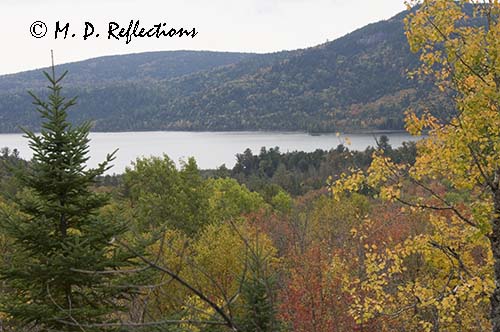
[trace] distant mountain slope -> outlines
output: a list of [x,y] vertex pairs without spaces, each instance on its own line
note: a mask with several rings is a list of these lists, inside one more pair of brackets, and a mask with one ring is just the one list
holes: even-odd
[[[160,51],[122,55],[108,56],[55,66],[58,73],[68,69],[71,73],[65,80],[65,86],[88,86],[105,85],[114,83],[133,82],[144,80],[153,80],[168,79],[192,73],[217,67],[237,63],[254,55],[249,53],[213,52],[207,51]],[[46,80],[42,73],[44,69],[27,71],[16,74],[0,76],[0,91],[16,91],[20,89],[34,89],[46,86]]]
[[[403,111],[428,96],[431,90],[430,84],[419,88],[417,82],[408,80],[406,72],[418,66],[418,57],[410,52],[403,30],[403,13],[391,19],[367,26],[332,42],[308,49],[291,52],[283,59],[278,59],[269,65],[253,71],[241,71],[240,64],[207,72],[199,73],[166,82],[166,104],[161,106],[155,114],[155,120],[168,128],[211,129],[265,129],[274,130],[285,129],[319,131],[354,129],[403,129]],[[196,82],[195,88],[190,89],[192,82]]]
[[[76,120],[94,120],[96,130],[109,131],[138,130],[294,130],[327,131],[371,129],[403,129],[404,109],[423,100],[435,101],[430,84],[420,85],[407,79],[407,70],[417,67],[418,57],[410,52],[403,31],[404,12],[389,20],[371,24],[332,42],[302,50],[260,55],[230,53],[176,52],[155,53],[99,58],[61,66],[70,70],[65,92],[70,95],[79,94],[79,104],[71,116]],[[36,90],[46,84],[36,71],[0,77],[0,131],[14,131],[18,125],[37,128],[38,115],[33,111],[24,88],[32,87]]]

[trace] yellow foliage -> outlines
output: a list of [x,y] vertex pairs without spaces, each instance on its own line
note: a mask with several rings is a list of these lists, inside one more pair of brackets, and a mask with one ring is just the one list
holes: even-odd
[[[188,237],[180,231],[170,230],[165,232],[163,238],[150,247],[151,257],[158,259],[158,264],[167,267],[214,302],[235,314],[240,312],[242,303],[239,294],[241,283],[248,275],[249,255],[257,253],[263,257],[269,257],[266,273],[272,274],[278,263],[277,252],[269,238],[265,235],[245,224],[217,223],[209,225],[194,239]],[[163,274],[159,274],[156,281],[157,287],[153,289],[149,295],[150,309],[152,316],[156,312],[173,314],[182,310],[184,320],[206,320],[214,313],[213,309],[184,287]],[[184,329],[197,332],[198,328],[189,324],[185,324]]]
[[[344,175],[331,186],[332,195],[338,199],[343,191],[357,191],[364,187],[374,190],[381,199],[403,201],[411,209],[401,209],[401,213],[413,213],[432,207],[424,222],[431,226],[429,233],[416,234],[400,245],[387,247],[382,251],[363,246],[364,278],[353,278],[344,286],[351,294],[359,294],[354,298],[351,315],[360,323],[379,317],[395,317],[406,324],[406,330],[432,331],[438,323],[440,331],[480,331],[489,329],[489,296],[495,287],[491,246],[488,238],[499,202],[494,205],[494,196],[499,192],[500,162],[500,21],[500,5],[498,1],[488,1],[486,6],[478,6],[477,1],[423,0],[407,1],[408,8],[419,7],[405,19],[406,32],[412,51],[419,52],[422,65],[412,76],[431,76],[441,92],[453,96],[458,113],[446,122],[439,120],[428,111],[420,116],[408,109],[405,128],[413,135],[420,135],[425,131],[428,136],[417,143],[417,158],[414,165],[398,165],[379,152],[374,154],[372,164],[366,172],[355,170],[349,175]],[[353,229],[353,241],[363,241],[362,230]],[[463,6],[472,4],[473,18]],[[405,267],[412,267],[413,275],[409,275]]]

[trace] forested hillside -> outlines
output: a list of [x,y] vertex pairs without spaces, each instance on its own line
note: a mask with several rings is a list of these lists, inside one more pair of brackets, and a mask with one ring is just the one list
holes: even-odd
[[[85,87],[105,86],[113,83],[128,82],[153,81],[172,78],[239,62],[255,55],[248,53],[214,52],[203,51],[165,51],[161,52],[151,52],[121,55],[107,56],[54,66],[59,71],[70,70],[72,75],[67,78],[66,87],[72,86]],[[15,74],[0,76],[0,91],[5,92],[13,91],[15,92],[46,87],[45,78],[39,74],[45,68]]]
[[[404,111],[410,106],[423,106],[418,102],[424,100],[431,106],[440,101],[439,113],[444,114],[447,107],[432,91],[431,84],[408,79],[408,72],[417,67],[418,57],[409,51],[403,29],[404,12],[388,20],[369,25],[334,41],[307,49],[262,55],[200,52],[163,52],[100,58],[59,66],[72,72],[67,88],[68,92],[79,96],[79,104],[70,116],[77,122],[90,119],[95,122],[95,131],[149,130],[280,130],[329,131],[375,129],[403,129]],[[35,90],[43,88],[43,83],[34,71],[0,77],[0,131],[7,132],[16,131],[19,125],[36,129],[39,122],[35,115],[29,112],[30,102],[25,91],[28,87]]]

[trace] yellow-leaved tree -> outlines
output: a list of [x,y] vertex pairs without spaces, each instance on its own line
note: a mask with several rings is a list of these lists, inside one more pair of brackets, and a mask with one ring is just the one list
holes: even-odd
[[[427,130],[427,137],[419,142],[416,162],[412,165],[402,165],[394,163],[381,152],[375,153],[373,162],[367,172],[356,170],[351,175],[342,177],[331,187],[335,195],[345,191],[369,187],[382,199],[398,201],[414,210],[429,210],[434,230],[429,233],[427,238],[417,237],[411,242],[412,250],[401,248],[400,252],[415,252],[421,249],[423,259],[432,260],[446,259],[446,269],[454,272],[454,278],[436,281],[443,290],[437,293],[426,291],[425,285],[411,284],[401,285],[400,291],[412,286],[422,286],[418,293],[428,295],[424,300],[418,297],[414,304],[415,309],[424,302],[447,313],[444,318],[459,312],[455,324],[464,316],[462,310],[453,311],[448,309],[459,306],[474,311],[474,303],[490,302],[490,315],[491,329],[496,332],[500,331],[500,6],[499,0],[473,1],[469,0],[412,0],[407,3],[410,13],[405,22],[407,35],[412,51],[420,53],[421,65],[415,75],[419,77],[433,80],[443,95],[447,95],[454,100],[456,112],[445,117],[438,116],[435,109],[428,109],[422,114],[415,114],[409,109],[407,117],[407,130],[416,136]],[[487,251],[479,262],[473,254],[483,247]],[[432,322],[419,322],[430,331]],[[441,253],[441,257],[434,257],[429,248]],[[466,326],[466,330],[483,330],[485,326],[472,329],[472,325]],[[453,331],[456,325],[449,325],[448,330]]]

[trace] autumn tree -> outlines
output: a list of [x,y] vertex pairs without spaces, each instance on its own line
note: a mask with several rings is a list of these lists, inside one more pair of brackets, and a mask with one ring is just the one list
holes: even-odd
[[[417,159],[413,165],[396,163],[381,152],[376,153],[368,173],[355,169],[351,176],[339,180],[334,187],[334,193],[339,193],[345,189],[354,190],[371,187],[378,197],[399,202],[413,209],[429,209],[434,212],[431,217],[436,225],[445,235],[443,240],[434,243],[433,249],[447,255],[463,275],[471,274],[447,289],[444,296],[456,294],[455,300],[471,300],[466,296],[477,293],[480,297],[482,292],[491,293],[490,301],[491,309],[490,317],[493,331],[500,331],[500,112],[500,20],[500,3],[496,1],[477,1],[425,0],[421,1],[409,1],[408,7],[412,10],[406,20],[406,32],[412,51],[419,52],[422,64],[414,76],[424,79],[432,79],[443,95],[453,98],[456,111],[445,119],[439,119],[433,115],[435,105],[427,105],[427,111],[418,115],[409,110],[407,118],[407,129],[413,134],[421,134],[423,130],[428,130],[428,137],[417,144]],[[463,256],[469,254],[461,250],[478,240],[489,243],[494,263],[494,284],[480,278],[486,272],[470,270],[470,261]],[[462,233],[458,240],[463,246],[456,248],[448,240]],[[437,190],[439,182],[446,190]],[[444,215],[437,215],[441,212],[448,212]]]
[[142,257],[155,273],[139,300],[139,308],[142,313],[142,323],[148,326],[178,325],[184,331],[221,331],[222,326],[228,327],[232,330],[245,332],[258,331],[275,331],[276,325],[274,299],[274,276],[277,263],[276,250],[269,238],[258,229],[241,221],[211,224],[204,228],[196,238],[190,238],[180,230],[167,230],[160,239],[148,248],[150,258]]

